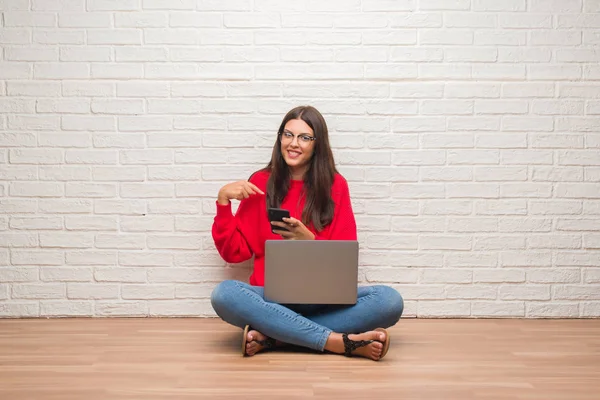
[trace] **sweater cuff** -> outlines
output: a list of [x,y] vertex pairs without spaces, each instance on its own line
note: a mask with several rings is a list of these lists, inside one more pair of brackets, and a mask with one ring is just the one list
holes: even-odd
[[216,218],[222,220],[226,220],[232,218],[233,218],[232,207],[231,202],[230,202],[226,205],[222,205],[217,202],[219,201],[215,201],[216,207],[217,207]]

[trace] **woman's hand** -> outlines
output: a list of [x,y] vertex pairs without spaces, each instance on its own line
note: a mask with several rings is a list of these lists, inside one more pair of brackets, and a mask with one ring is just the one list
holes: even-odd
[[275,233],[279,234],[286,240],[314,240],[315,236],[301,221],[294,218],[283,218],[283,222],[275,221],[271,221],[272,225],[288,229],[287,232],[283,230],[274,229]]
[[233,199],[240,200],[247,198],[253,195],[258,194],[264,195],[264,192],[260,190],[257,186],[247,181],[242,180],[242,181],[233,182],[228,184],[224,186],[219,190],[218,197],[218,204],[225,205],[229,204],[229,201]]

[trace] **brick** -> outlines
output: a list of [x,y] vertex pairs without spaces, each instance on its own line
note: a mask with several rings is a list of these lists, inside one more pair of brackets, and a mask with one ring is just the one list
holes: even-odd
[[[450,132],[446,133],[440,133],[438,134],[434,133],[430,134],[424,133],[421,138],[421,144],[423,149],[444,149],[457,148],[472,147],[474,144],[474,135],[471,133],[457,133]],[[411,141],[405,141],[405,146],[396,146],[396,148],[407,148]]]
[[171,130],[173,126],[173,122],[171,117],[137,116],[132,117],[118,117],[118,126],[121,131],[165,131]]
[[43,217],[17,216],[13,216],[10,220],[10,228],[17,230],[59,230],[63,228],[63,222],[61,217]]
[[146,213],[146,205],[144,201],[140,200],[125,200],[97,199],[94,204],[94,213],[99,214],[108,214],[131,215],[141,215]]
[[552,220],[550,219],[529,217],[519,218],[513,218],[503,217],[499,219],[499,232],[550,232],[552,228]]
[[[176,11],[169,14],[169,26],[179,28],[187,28],[191,27],[202,28],[221,28],[223,25],[223,19],[221,13],[198,13],[180,12]],[[146,19],[146,23],[144,27],[161,27],[167,24],[158,24],[157,16],[155,19],[149,16]]]
[[555,285],[553,289],[553,299],[562,300],[600,300],[600,285]]
[[512,167],[507,166],[503,167],[474,167],[474,181],[523,181],[527,180],[527,167]]
[[580,134],[555,134],[533,133],[529,135],[532,147],[537,148],[569,148],[574,149],[579,148],[583,148],[584,142],[584,137]]
[[521,283],[525,282],[526,275],[524,270],[519,269],[493,268],[489,269],[477,269],[473,271],[473,282],[478,283]]
[[499,289],[499,298],[503,300],[550,300],[550,285],[502,285]]
[[61,89],[60,83],[56,82],[36,82],[14,81],[9,81],[7,84],[7,92],[9,96],[20,96],[29,97],[48,96],[48,97],[60,95]]
[[37,166],[3,166],[0,170],[0,180],[8,181],[19,180],[37,180]]
[[382,231],[380,230],[388,231],[390,228],[390,218],[386,216],[387,217],[375,216],[369,216],[367,219],[366,216],[361,216],[356,216],[356,221],[359,231]]
[[555,196],[559,198],[575,198],[579,199],[584,198],[600,198],[599,193],[600,185],[592,183],[557,183],[555,191]]
[[66,263],[69,265],[80,265],[84,266],[101,265],[116,265],[116,252],[108,251],[101,251],[88,250],[84,251],[67,251],[66,256]]
[[11,182],[9,188],[9,192],[11,196],[22,197],[62,197],[64,194],[64,187],[62,183],[44,182]]
[[442,300],[444,301],[418,301],[418,311],[417,313],[418,317],[444,317],[448,318],[453,317],[465,317],[471,315],[471,302],[461,301]]
[[175,298],[175,289],[174,285],[153,285],[143,284],[141,285],[127,284],[121,286],[121,295],[124,300],[169,299]]
[[444,183],[434,183],[424,184],[426,183],[412,184],[408,183],[406,184],[393,184],[392,189],[392,196],[396,198],[426,199],[444,198],[445,196]]
[[472,240],[470,237],[452,236],[437,236],[421,235],[419,238],[419,248],[423,250],[471,250],[472,246]]
[[475,301],[471,303],[471,313],[473,317],[525,317],[525,302],[512,302],[504,301],[500,302],[482,301]]
[[146,241],[144,235],[120,234],[97,234],[95,240],[95,244],[96,248],[103,249],[144,249]]
[[420,171],[420,175],[421,181],[425,182],[430,181],[469,181],[473,180],[473,173],[471,167],[456,167],[451,166],[447,167],[421,167]]
[[39,310],[39,306],[38,302],[3,302],[0,306],[0,317],[9,317],[13,318],[18,317],[38,317],[40,313]]
[[175,285],[175,298],[181,299],[186,298],[194,299],[203,298],[210,298],[211,294],[214,289],[215,285],[213,284],[197,284],[187,285],[184,284],[180,285]]
[[36,43],[44,45],[60,44],[65,45],[71,44],[72,45],[81,45],[85,44],[85,31],[82,29],[74,30],[76,29],[62,29],[58,30],[56,29],[37,29],[33,31],[33,43]]
[[453,218],[448,218],[448,232],[493,232],[497,231],[498,227],[498,222],[496,218],[490,217],[468,218]]
[[40,180],[60,181],[64,181],[91,180],[91,171],[89,167],[71,166],[45,166],[39,168],[39,174]]
[[167,97],[169,94],[169,86],[167,83],[142,81],[134,81],[130,82],[117,82],[117,96],[122,97]]
[[67,81],[62,84],[63,95],[69,97],[79,97],[83,96],[98,97],[110,97],[114,96],[115,90],[115,83],[95,82],[71,82]]
[[[170,253],[163,253],[151,251],[137,252],[127,252],[121,251],[119,254],[119,266],[146,267],[169,267],[173,265],[173,255]],[[127,276],[134,276],[136,280],[140,278],[139,274],[128,273]],[[112,276],[121,276],[121,272],[117,275],[115,271]],[[125,281],[129,281],[134,278],[129,278]],[[117,277],[111,279],[116,279]]]
[[131,167],[123,168],[122,166],[114,167],[96,166],[98,167],[93,167],[93,179],[96,181],[144,181],[146,178],[146,169],[142,167]]
[[558,97],[563,98],[586,99],[593,99],[600,95],[600,85],[596,85],[589,82],[585,84],[569,83],[559,83],[558,88]]
[[[172,232],[174,229],[174,219],[169,216],[144,216],[126,217],[120,218],[120,229],[124,232],[148,232],[157,231]],[[178,205],[174,203],[174,208]]]
[[116,197],[116,185],[114,184],[83,183],[76,183],[70,182],[66,184],[66,197],[88,197],[97,198]]
[[575,252],[577,251],[569,252],[557,252],[555,260],[555,266],[562,267],[597,267],[600,263],[600,254],[593,252]]
[[37,281],[39,273],[37,267],[20,267],[16,268],[10,267],[2,267],[0,270],[0,281],[5,282],[30,282]]
[[130,149],[145,148],[145,135],[141,133],[101,133],[97,133],[93,135],[94,147],[101,148],[117,148]]
[[132,13],[115,13],[115,27],[120,28],[156,28],[165,27],[168,25],[169,15],[162,12],[138,12]]
[[155,214],[197,214],[201,212],[201,205],[196,201],[192,200],[172,199],[167,200],[149,200],[148,205],[150,213]]
[[[39,199],[39,212],[43,213],[58,214],[65,214],[88,213],[92,212],[92,203],[90,200],[78,199],[74,200],[68,199]],[[69,193],[69,185],[67,185],[67,193]],[[23,210],[23,206],[19,208]],[[22,214],[24,211],[20,211]],[[35,204],[33,208],[35,209]]]
[[[39,47],[29,46],[25,48],[23,47],[7,47],[5,50],[5,59],[9,61],[58,61],[59,56],[58,49],[54,48],[44,47]],[[0,40],[2,39],[0,36]]]
[[34,78],[39,79],[58,79],[62,80],[71,79],[86,79],[90,78],[90,70],[88,65],[72,62],[69,63],[65,62],[59,63],[36,63],[34,66]]
[[113,150],[89,150],[67,150],[65,156],[65,161],[69,164],[117,164],[117,152]]
[[548,183],[503,183],[500,187],[500,197],[505,197],[537,198],[550,198],[552,195],[552,185]]
[[578,231],[576,232],[585,231],[598,231],[600,224],[600,219],[575,219],[559,218],[556,222],[555,226],[557,231]]
[[[141,48],[130,46],[126,46],[124,47],[120,47],[116,49],[116,59],[119,63],[128,62],[147,62],[168,61],[167,50],[163,48],[151,48],[147,47]],[[122,75],[127,74],[143,75],[143,70],[139,67],[130,64],[128,72],[123,69]],[[102,72],[105,78],[109,71],[109,70],[105,69]],[[117,72],[114,69],[110,75],[114,77]],[[94,74],[94,68],[91,73]]]
[[503,267],[547,267],[552,265],[552,256],[551,252],[528,251],[526,252],[503,252],[500,256],[500,265]]
[[495,184],[490,184],[482,183],[478,184],[466,183],[458,183],[447,187],[446,194],[448,198],[497,198],[499,195],[499,185]]
[[417,236],[397,235],[385,235],[375,234],[368,236],[366,244],[368,248],[377,249],[393,249],[416,250],[418,245]]
[[476,286],[470,285],[451,285],[447,286],[445,290],[447,299],[457,299],[461,300],[472,299],[486,299],[493,300],[497,298],[497,287],[492,285],[480,285]]
[[[96,267],[93,274],[94,279],[98,282],[134,283],[142,283],[146,281],[146,273],[145,269],[120,267],[114,268]],[[119,255],[119,260],[121,260],[121,255]]]
[[95,315],[103,317],[118,317],[116,316],[132,317],[136,316],[140,317],[148,315],[148,307],[145,301],[118,302],[104,301],[95,301]]
[[421,203],[420,212],[424,215],[469,215],[472,211],[472,205],[470,201],[454,200],[426,200]]
[[94,239],[93,234],[89,233],[55,232],[53,233],[40,233],[40,246],[43,248],[89,248],[93,247]]
[[507,250],[526,249],[526,242],[525,238],[521,237],[499,236],[487,236],[485,237],[479,237],[475,238],[473,249],[478,251],[485,250]]
[[581,306],[581,314],[579,314],[583,317],[596,317],[600,315],[600,302],[596,301],[594,302],[583,302]]
[[91,77],[94,79],[141,79],[144,75],[144,70],[143,65],[136,63],[120,63],[116,64],[91,64]]
[[41,284],[12,284],[12,299],[57,299],[64,298],[66,293],[65,284],[61,283],[45,283]]
[[41,307],[40,315],[48,317],[65,317],[86,316],[90,316],[92,313],[92,303],[83,301],[44,301],[40,302]]
[[120,189],[120,193],[123,198],[151,198],[172,197],[175,193],[173,184],[167,183],[122,183]]
[[581,202],[578,201],[562,200],[553,199],[552,201],[531,201],[529,204],[529,211],[531,215],[553,215],[576,214],[581,214],[583,208]]
[[216,316],[209,299],[197,300],[193,301],[187,300],[154,300],[148,301],[149,305],[149,315],[154,317],[161,316]]
[[531,180],[536,181],[564,182],[573,181],[583,181],[583,169],[578,167],[559,167],[555,168],[549,167],[534,167],[532,170]]
[[[30,133],[0,133],[0,146],[7,147],[32,147],[36,146],[37,139],[35,135]],[[5,171],[1,171],[0,173],[5,173]],[[16,112],[14,111],[5,111],[8,112]]]
[[574,268],[563,268],[561,269],[533,269],[527,270],[527,282],[534,283],[579,283],[581,278],[581,270]]
[[40,277],[42,281],[51,282],[91,282],[93,277],[91,268],[65,267],[45,267],[40,269]]
[[119,297],[119,285],[115,284],[81,283],[68,283],[67,288],[67,297],[70,299],[114,299]]
[[451,268],[474,267],[494,267],[498,265],[498,255],[495,253],[450,253],[447,257],[447,266]]
[[32,76],[32,67],[30,63],[20,62],[19,63],[15,62],[0,62],[0,79],[30,79]]
[[53,131],[59,129],[60,118],[56,116],[40,116],[42,115],[31,116],[9,115],[8,118],[8,128],[12,130],[29,130],[38,131],[49,130]]

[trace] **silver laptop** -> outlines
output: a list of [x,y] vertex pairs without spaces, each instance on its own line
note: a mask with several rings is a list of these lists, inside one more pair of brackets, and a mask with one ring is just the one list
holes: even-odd
[[283,304],[355,304],[357,300],[359,241],[313,240],[267,240],[265,250],[265,273],[264,296],[267,301]]

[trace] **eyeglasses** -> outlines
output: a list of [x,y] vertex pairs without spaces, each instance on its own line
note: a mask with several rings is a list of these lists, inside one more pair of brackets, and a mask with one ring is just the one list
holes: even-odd
[[[308,144],[317,139],[313,136],[312,136],[304,134],[297,135],[298,139],[299,139],[299,143],[306,144]],[[296,137],[293,133],[286,131],[285,131],[281,133],[280,134],[282,142],[292,142],[295,136]]]

